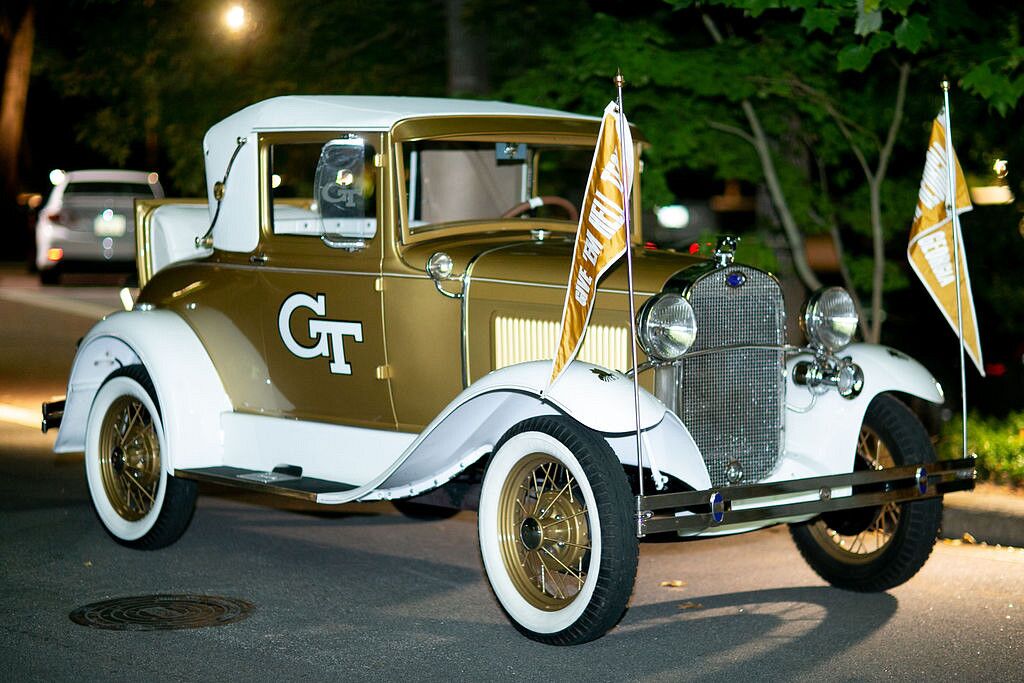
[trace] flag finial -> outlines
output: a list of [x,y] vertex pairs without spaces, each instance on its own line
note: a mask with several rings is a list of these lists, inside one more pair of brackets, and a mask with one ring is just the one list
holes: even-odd
[[625,85],[625,81],[622,75],[621,68],[617,68],[616,74],[613,80],[616,87],[621,89]]
[[948,92],[950,88],[950,83],[948,79],[944,77],[941,82],[941,86],[944,92]]

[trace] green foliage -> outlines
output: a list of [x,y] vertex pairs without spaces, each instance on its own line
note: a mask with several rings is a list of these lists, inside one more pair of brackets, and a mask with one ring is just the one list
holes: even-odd
[[[780,264],[775,249],[769,243],[771,239],[761,232],[750,232],[742,235],[736,253],[736,261],[772,273],[778,273]],[[717,233],[704,232],[699,235],[697,242],[700,246],[698,254],[709,258],[713,255],[719,234]]]
[[819,30],[827,34],[833,34],[839,24],[841,17],[840,11],[833,9],[810,8],[804,13],[804,17],[801,21],[801,26],[810,33]]
[[894,35],[897,46],[905,49],[911,53],[918,53],[931,37],[928,17],[920,15],[906,17],[896,29]]
[[[968,452],[974,452],[978,454],[977,467],[980,478],[1008,484],[1024,485],[1024,411],[1012,412],[1005,418],[983,417],[975,413],[970,414],[968,422]],[[962,457],[962,420],[958,417],[945,425],[938,446],[940,457],[945,459]]]
[[[625,111],[652,144],[645,154],[644,200],[647,207],[670,203],[683,191],[669,180],[678,168],[764,187],[764,169],[753,145],[744,102],[755,109],[792,216],[805,235],[840,230],[856,286],[864,299],[871,285],[871,216],[864,168],[853,149],[862,151],[867,168],[873,170],[892,121],[899,64],[911,66],[910,90],[881,198],[887,292],[908,286],[905,249],[931,121],[942,102],[937,83],[946,74],[961,88],[954,103],[956,144],[962,161],[988,165],[996,147],[1018,148],[1016,108],[1024,93],[1024,49],[1020,37],[1021,8],[1001,0],[978,9],[967,0],[670,0],[664,3],[601,3],[602,14],[584,0],[465,0],[466,21],[488,33],[493,97],[597,115],[614,95],[611,77],[619,66],[626,76]],[[441,95],[446,81],[444,1],[316,3],[258,4],[254,30],[241,39],[229,37],[219,21],[222,7],[205,0],[38,0],[37,72],[76,115],[67,117],[79,143],[116,165],[155,166],[176,194],[196,194],[202,191],[204,168],[200,140],[210,125],[246,105],[267,97],[293,93]],[[989,308],[1024,318],[1024,300],[1012,275],[974,270],[976,292],[1003,298]],[[992,111],[1011,118],[1004,131],[983,123]],[[1008,335],[1024,326],[992,312]],[[723,41],[713,40],[704,18],[715,23]]]
[[975,93],[987,100],[996,111],[1004,116],[1019,101],[1024,92],[1024,73],[1019,73],[1019,61],[1024,52],[1018,50],[1014,57],[998,62],[988,62],[980,64],[969,71],[963,79],[962,84],[965,89]]

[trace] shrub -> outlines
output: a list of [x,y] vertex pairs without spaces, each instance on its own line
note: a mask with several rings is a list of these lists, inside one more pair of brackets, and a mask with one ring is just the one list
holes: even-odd
[[[983,417],[974,413],[970,414],[968,424],[968,452],[974,451],[978,456],[977,467],[980,478],[1020,486],[1024,485],[1024,411],[1010,413],[1006,418]],[[938,446],[939,456],[944,459],[961,457],[962,449],[962,421],[955,418],[945,425]]]

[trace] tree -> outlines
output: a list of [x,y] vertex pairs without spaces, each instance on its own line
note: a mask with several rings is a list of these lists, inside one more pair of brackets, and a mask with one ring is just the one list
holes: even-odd
[[[64,99],[85,114],[72,122],[79,143],[107,158],[113,166],[159,166],[163,178],[177,193],[202,195],[204,166],[200,142],[206,130],[220,119],[249,104],[272,96],[292,94],[442,94],[445,82],[444,13],[440,2],[406,4],[373,2],[262,4],[254,9],[246,31],[231,35],[219,15],[223,8],[201,0],[71,0],[60,18],[48,17],[40,22],[40,76],[48,80]],[[117,27],[117,40],[111,40],[112,27]]]
[[[803,264],[803,236],[818,233],[831,234],[842,257],[843,275],[853,293],[867,293],[872,303],[861,328],[866,339],[877,342],[882,332],[884,289],[906,286],[902,252],[923,158],[924,138],[915,137],[929,125],[939,106],[938,81],[942,73],[963,74],[963,88],[986,99],[996,113],[1007,111],[1021,97],[1019,9],[1009,4],[978,14],[962,1],[928,4],[905,0],[849,2],[837,0],[715,0],[698,4],[691,0],[673,0],[668,8],[626,18],[594,14],[567,46],[549,47],[544,64],[510,80],[502,89],[507,96],[596,112],[609,95],[608,78],[620,64],[631,82],[627,95],[627,109],[653,142],[644,182],[650,201],[668,202],[667,172],[679,166],[765,185],[776,217],[788,240],[799,275],[807,287],[817,286],[819,277]],[[920,122],[908,132],[903,123]]]
[[[35,16],[33,4],[29,3],[18,12],[12,12],[5,19],[12,19],[13,31],[3,31],[10,34],[0,105],[0,173],[3,177],[4,200],[12,201],[19,188],[19,159],[32,60],[35,30]],[[14,4],[8,11],[18,7]]]

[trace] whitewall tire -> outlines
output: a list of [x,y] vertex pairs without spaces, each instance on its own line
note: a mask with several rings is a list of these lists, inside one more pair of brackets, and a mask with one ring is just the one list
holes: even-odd
[[566,645],[583,643],[601,636],[621,619],[633,588],[637,563],[637,541],[632,525],[631,491],[622,468],[607,442],[569,418],[548,416],[528,419],[509,430],[497,446],[486,471],[481,491],[478,522],[482,561],[493,592],[514,626],[528,637],[548,644]]
[[119,369],[110,375],[97,392],[88,419],[85,448],[86,475],[94,508],[103,526],[113,538],[124,545],[142,549],[154,549],[166,546],[177,540],[188,526],[194,509],[197,490],[196,483],[176,478],[168,474],[164,433],[159,407],[151,381],[142,366],[134,365]]

